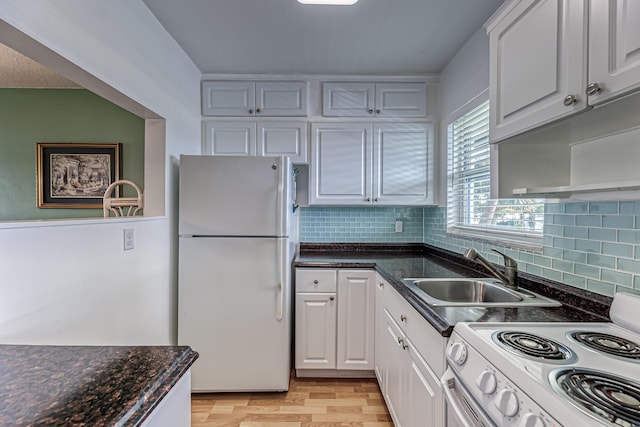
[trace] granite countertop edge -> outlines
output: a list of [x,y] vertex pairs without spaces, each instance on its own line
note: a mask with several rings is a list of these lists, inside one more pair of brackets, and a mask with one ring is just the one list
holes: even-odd
[[[472,277],[485,277],[488,273],[482,266],[465,259],[459,254],[426,244],[413,243],[377,244],[345,243],[301,243],[299,255],[294,261],[293,267],[308,268],[359,268],[374,269],[415,309],[444,337],[450,336],[455,325],[437,311],[443,308],[430,306],[411,293],[398,278],[381,266],[378,257],[395,258],[429,256],[441,260],[442,264],[459,270],[461,276]],[[566,315],[577,321],[609,322],[608,312],[612,298],[579,289],[575,289],[567,285],[524,273],[520,273],[519,280],[523,287],[558,300],[564,304],[561,308],[564,314],[558,315],[559,319]],[[546,313],[553,313],[554,308],[537,308],[543,317]],[[522,308],[512,308],[512,310],[522,310]],[[530,312],[536,309],[529,307]]]
[[14,344],[0,344],[0,357],[3,367],[0,371],[0,425],[29,426],[83,426],[87,425],[129,427],[140,426],[158,406],[198,358],[198,353],[187,346],[42,345]]
[[159,376],[149,385],[149,389],[145,392],[131,408],[122,414],[115,426],[137,426],[141,425],[161,402],[171,390],[176,383],[181,379],[198,357],[198,353],[194,351],[189,347],[184,347],[182,354]]

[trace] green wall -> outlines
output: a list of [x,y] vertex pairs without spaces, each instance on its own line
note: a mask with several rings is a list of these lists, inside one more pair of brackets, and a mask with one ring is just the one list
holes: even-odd
[[122,143],[122,178],[134,181],[144,189],[144,120],[87,90],[81,89],[0,89],[0,221],[70,218],[102,217],[102,209],[72,209],[36,208],[36,142]]

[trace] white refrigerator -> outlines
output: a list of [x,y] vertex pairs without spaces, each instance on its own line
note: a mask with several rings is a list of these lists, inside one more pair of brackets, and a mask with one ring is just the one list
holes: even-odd
[[201,355],[192,368],[192,392],[257,391],[284,391],[288,389],[290,370],[291,322],[291,262],[296,249],[293,207],[294,203],[294,188],[291,163],[289,157],[239,157],[182,155],[180,162],[179,228],[178,345],[189,345]]

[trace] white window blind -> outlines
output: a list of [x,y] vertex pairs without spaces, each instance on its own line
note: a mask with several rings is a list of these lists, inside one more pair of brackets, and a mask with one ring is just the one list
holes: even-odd
[[541,237],[544,224],[544,199],[490,199],[489,105],[488,101],[458,118],[448,125],[448,179],[449,177],[447,220],[449,231],[485,235],[489,234],[493,237],[517,240],[529,237]]

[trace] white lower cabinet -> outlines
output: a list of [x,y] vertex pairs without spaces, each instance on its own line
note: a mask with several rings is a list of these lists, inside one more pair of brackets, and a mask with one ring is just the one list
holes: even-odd
[[336,369],[336,308],[335,293],[296,293],[296,369]]
[[[382,296],[382,303],[376,300],[376,337],[381,342],[376,342],[375,360],[377,373],[381,373],[382,379],[380,386],[389,411],[396,427],[436,427],[444,425],[444,403],[439,378],[444,370],[444,351],[446,339],[436,334],[434,329],[387,283],[377,276],[378,288],[377,296]],[[428,360],[435,362],[430,366]]]
[[345,374],[349,372],[359,372],[374,371],[374,334],[375,274],[374,270],[328,269],[296,269],[296,276],[295,368],[298,376],[325,376]]

